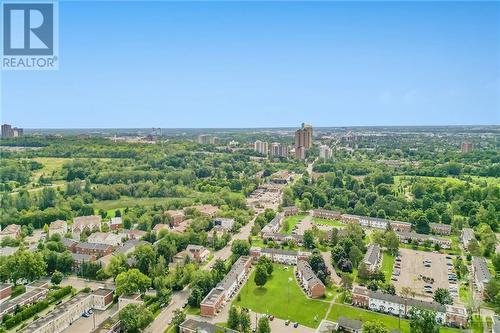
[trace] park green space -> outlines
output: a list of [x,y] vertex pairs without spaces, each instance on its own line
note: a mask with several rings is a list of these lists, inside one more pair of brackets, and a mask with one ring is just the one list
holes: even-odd
[[321,300],[313,300],[308,298],[299,287],[294,274],[294,267],[275,264],[272,275],[263,287],[257,287],[254,282],[255,270],[251,273],[248,281],[242,289],[233,304],[248,308],[255,312],[271,314],[282,319],[289,319],[303,325],[314,328],[318,326],[320,322],[325,316],[329,306],[328,302]]
[[346,226],[345,224],[344,224],[338,220],[331,220],[314,217],[313,218],[314,223],[320,225],[337,227],[342,228]]
[[395,260],[395,257],[388,252],[384,250],[383,255],[382,264],[381,269],[384,273],[386,281],[390,281],[392,273]]
[[190,200],[185,198],[159,197],[152,197],[154,198],[146,197],[137,198],[131,197],[123,196],[119,199],[113,200],[104,200],[96,202],[92,205],[94,209],[99,210],[101,209],[107,211],[112,210],[121,209],[125,207],[133,207],[137,205],[144,206],[150,206],[162,204],[166,205],[170,203],[175,200],[186,200],[187,203],[186,206],[190,205]]
[[305,215],[301,214],[300,215],[290,216],[286,217],[283,222],[281,230],[282,233],[291,234],[292,231],[298,222],[300,222],[303,218],[304,220]]

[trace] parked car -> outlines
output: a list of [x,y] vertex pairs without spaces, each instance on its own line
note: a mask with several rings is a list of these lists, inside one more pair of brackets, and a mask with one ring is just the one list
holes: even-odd
[[293,326],[295,328],[297,328],[299,326],[298,322],[295,322]]
[[285,323],[286,327],[287,326],[290,324],[290,320],[286,320]]

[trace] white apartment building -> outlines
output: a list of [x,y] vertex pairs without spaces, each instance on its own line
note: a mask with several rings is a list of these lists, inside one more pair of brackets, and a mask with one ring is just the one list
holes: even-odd
[[333,155],[332,153],[332,149],[329,147],[325,145],[321,145],[323,146],[320,146],[319,157],[322,158],[327,159],[331,159]]
[[254,142],[254,150],[259,153],[265,155],[267,155],[268,151],[268,142],[265,142],[258,140]]

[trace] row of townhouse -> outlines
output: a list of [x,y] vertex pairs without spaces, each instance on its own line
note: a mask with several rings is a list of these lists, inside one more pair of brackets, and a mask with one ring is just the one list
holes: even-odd
[[210,323],[189,318],[187,319],[179,325],[179,333],[201,333],[199,332],[207,333],[219,333],[223,332],[228,333],[238,333],[238,331],[228,328],[223,328]]
[[105,256],[113,252],[113,246],[108,244],[93,243],[85,242],[79,242],[72,239],[67,238],[63,238],[61,241],[70,252],[77,254],[83,254],[87,255],[94,256],[98,258]]
[[262,234],[262,236],[263,240],[272,241],[280,244],[285,243],[292,241],[296,244],[300,246],[303,244],[303,235],[294,234],[288,235],[290,234],[276,233],[267,233],[267,232]]
[[282,222],[282,221],[284,217],[284,213],[278,213],[267,225],[262,228],[261,232],[262,234],[267,233],[277,233],[280,229]]
[[486,259],[483,257],[478,257],[474,256],[472,259],[472,271],[474,279],[474,283],[478,291],[483,295],[485,287],[490,281],[492,276],[488,268]]
[[295,206],[291,206],[287,207],[283,207],[283,212],[285,217],[288,216],[290,216],[297,215],[299,211],[297,207]]
[[475,234],[473,229],[469,228],[463,228],[461,237],[463,245],[464,248],[467,249],[469,248],[469,245],[471,241],[476,240]]
[[5,238],[17,239],[18,238],[21,236],[21,226],[16,224],[9,224],[11,225],[7,225],[4,229],[0,231],[0,241],[4,239]]
[[314,298],[320,298],[324,296],[326,288],[322,281],[318,278],[307,261],[305,260],[299,260],[297,264],[296,274],[300,284],[309,297]]
[[310,252],[295,251],[271,248],[267,248],[263,249],[259,247],[252,247],[250,250],[250,255],[253,261],[253,262],[257,262],[261,256],[265,256],[275,263],[283,264],[288,265],[297,265],[298,261],[305,260],[307,261],[311,254]]
[[323,209],[314,209],[312,212],[313,217],[325,219],[334,220],[340,220],[341,215],[343,215],[340,212],[336,211],[329,210]]
[[251,258],[248,256],[241,256],[233,265],[230,271],[226,275],[221,282],[218,283],[207,295],[202,301],[200,305],[200,314],[203,316],[215,316],[226,302],[229,301],[243,283],[247,276],[251,266]]
[[21,295],[11,299],[9,299],[1,303],[0,310],[0,319],[2,319],[6,314],[14,312],[16,308],[24,306],[30,305],[40,300],[45,299],[48,292],[48,281],[44,280],[40,280],[31,283],[26,286],[26,291]]
[[397,235],[401,243],[405,243],[408,244],[413,243],[417,243],[421,245],[426,241],[430,241],[431,245],[439,244],[440,247],[446,249],[450,248],[452,243],[450,239],[438,237],[430,235],[424,234],[420,234],[413,232],[396,232]]
[[92,293],[79,293],[69,300],[56,307],[53,311],[37,320],[34,321],[19,331],[21,333],[59,333],[66,329],[75,321],[79,319],[82,315],[84,313],[91,309],[105,310],[113,301],[113,290],[107,289],[99,289]]
[[370,228],[385,230],[390,226],[394,231],[408,232],[411,231],[412,226],[411,223],[399,221],[395,221],[379,218],[366,216],[362,216],[347,214],[342,214],[340,220],[344,223],[354,223],[358,224],[363,227]]
[[373,272],[379,268],[380,267],[381,259],[381,252],[380,245],[378,244],[370,244],[368,247],[362,262],[366,265],[369,271]]
[[356,306],[366,308],[373,311],[385,313],[397,316],[402,316],[407,317],[411,309],[415,308],[431,310],[435,312],[438,322],[443,325],[463,328],[468,326],[468,316],[465,307],[461,306],[446,305],[442,305],[436,302],[430,302],[412,298],[406,299],[400,296],[383,293],[379,291],[371,291],[365,287],[355,286],[352,291],[352,304]]

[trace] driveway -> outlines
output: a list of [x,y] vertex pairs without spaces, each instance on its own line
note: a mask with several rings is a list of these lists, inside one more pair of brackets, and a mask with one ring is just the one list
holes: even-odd
[[162,333],[168,326],[171,319],[172,319],[174,310],[182,307],[186,303],[190,293],[190,289],[186,287],[181,291],[173,293],[171,303],[166,307],[165,307],[155,319],[151,325],[146,328],[144,332],[151,333]]

